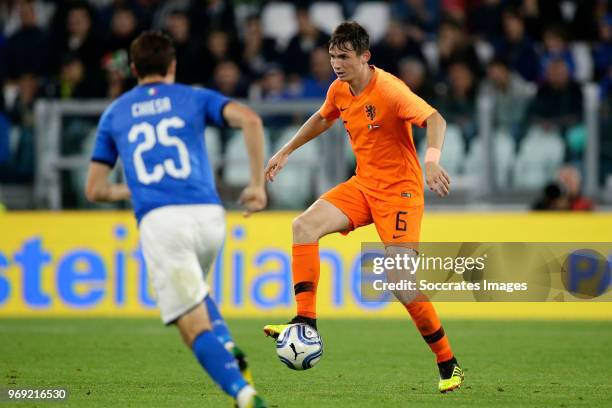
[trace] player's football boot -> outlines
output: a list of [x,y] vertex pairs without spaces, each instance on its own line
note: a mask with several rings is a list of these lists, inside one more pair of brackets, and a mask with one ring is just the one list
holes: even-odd
[[464,371],[460,367],[457,362],[454,356],[452,360],[438,364],[439,367],[440,377],[438,388],[441,393],[445,393],[456,389],[460,387],[464,380]]
[[[252,373],[248,365],[246,354],[237,346],[233,345],[230,351],[236,360],[243,378],[252,386],[254,386],[254,381]],[[230,397],[231,403],[234,408],[238,408],[238,404],[234,399]],[[264,405],[249,405],[249,407],[265,407],[265,403]],[[253,404],[258,404],[262,402],[261,398],[255,395],[254,397],[259,398],[260,402],[255,401]]]
[[268,406],[265,402],[259,395],[255,394],[249,403],[245,408],[267,408]]
[[232,399],[234,402],[233,408],[267,408],[268,406],[265,402],[259,395],[256,394],[255,393],[244,407],[240,407],[236,401]]
[[249,384],[254,385],[253,375],[249,367],[246,355],[238,346],[234,345],[231,351],[238,364],[241,373],[244,378]]
[[264,326],[263,330],[266,336],[271,337],[274,339],[277,339],[281,332],[287,327],[293,324],[300,323],[308,324],[316,330],[317,330],[316,319],[308,318],[300,315],[294,317],[291,321],[285,324],[272,325],[268,325]]

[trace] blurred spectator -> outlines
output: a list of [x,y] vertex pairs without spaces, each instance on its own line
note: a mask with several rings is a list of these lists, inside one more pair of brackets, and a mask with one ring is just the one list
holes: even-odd
[[[8,38],[21,28],[21,12],[20,8],[22,3],[30,0],[2,0],[0,3],[0,31]],[[57,7],[61,0],[32,0],[32,6],[34,9],[34,14],[36,15],[39,27],[45,29],[48,25],[55,8]]]
[[555,129],[560,130],[563,134],[570,127],[577,125],[581,122],[583,113],[583,102],[582,91],[580,87],[570,76],[566,61],[563,59],[554,59],[549,62],[546,73],[545,81],[541,84],[533,101],[529,109],[529,123],[548,129]]
[[237,40],[236,20],[232,0],[191,0],[191,6],[188,13],[191,17],[191,26],[195,36],[199,38],[214,30],[222,30],[227,33],[231,41]]
[[[6,39],[2,33],[1,30],[1,26],[0,29],[0,61],[6,61]],[[0,85],[4,84],[3,83],[4,78],[6,75],[7,66],[5,66],[9,64],[0,64]]]
[[177,82],[186,84],[205,83],[205,79],[202,76],[201,68],[202,60],[202,54],[197,41],[194,41],[190,34],[190,22],[186,12],[177,10],[167,15],[164,24],[164,28],[173,39],[176,55],[177,62],[176,79]]
[[597,40],[599,36],[598,27],[593,22],[600,21],[605,14],[606,10],[606,1],[594,0],[576,0],[574,1],[576,8],[575,13],[571,25],[571,31],[575,40],[592,42]]
[[443,17],[444,16],[454,20],[462,24],[466,23],[466,0],[440,0]]
[[19,18],[13,17],[16,13],[16,4],[12,1],[2,1],[0,4],[0,31],[4,36],[8,36],[12,34],[17,28],[18,23],[15,21]]
[[271,63],[278,63],[280,59],[280,55],[277,49],[277,44],[274,38],[264,37],[261,20],[258,15],[249,15],[245,22],[245,29],[242,59],[242,63],[246,68],[251,79],[256,79],[263,75],[267,65]]
[[593,211],[595,207],[594,201],[582,195],[581,186],[582,178],[578,168],[567,165],[559,169],[556,182],[549,183],[544,189],[542,195],[532,207],[535,210],[550,210],[573,211]]
[[499,39],[502,33],[501,26],[502,28],[501,20],[503,5],[503,0],[483,0],[468,8],[468,26],[471,33],[480,38],[491,42]]
[[561,168],[558,173],[558,179],[563,191],[567,197],[568,203],[568,210],[573,211],[589,211],[593,210],[595,206],[593,201],[583,196],[581,186],[582,178],[578,168],[567,165]]
[[103,60],[103,67],[106,74],[106,82],[107,86],[106,97],[114,99],[134,86],[136,83],[135,79],[131,76],[129,65],[128,54],[126,50],[120,49],[121,50],[106,54]]
[[439,98],[436,107],[447,121],[448,123],[457,125],[461,128],[463,136],[468,142],[476,135],[476,95],[477,85],[475,77],[468,64],[461,61],[456,61],[451,64],[448,69],[448,90],[446,94]]
[[47,91],[49,96],[61,99],[84,98],[99,98],[105,96],[104,83],[99,76],[98,71],[88,71],[83,61],[75,54],[65,54],[60,70],[59,78],[50,84]]
[[[1,114],[5,113],[6,109],[4,92],[0,92],[0,114]],[[4,89],[4,84],[2,78],[0,78],[0,89]]]
[[512,68],[518,72],[526,81],[534,81],[538,79],[541,71],[539,59],[534,44],[526,34],[524,21],[517,9],[507,9],[502,13],[503,33],[503,38],[496,44],[495,49],[496,55],[502,55],[507,58]]
[[606,77],[600,82],[600,101],[601,105],[600,109],[601,115],[599,138],[600,150],[600,160],[601,158],[599,182],[608,184],[607,178],[612,176],[612,137],[609,136],[612,134],[612,64],[608,68]]
[[25,0],[18,3],[20,22],[20,28],[9,38],[7,43],[6,58],[8,74],[10,78],[16,79],[23,73],[32,73],[39,76],[47,73],[47,58],[48,42],[46,34],[38,25],[34,4],[33,0]]
[[439,0],[396,0],[391,3],[392,11],[392,15],[405,23],[408,30],[408,34],[411,39],[419,43],[426,40],[432,39],[437,35],[440,9],[440,4]]
[[468,66],[471,72],[480,78],[482,71],[482,67],[478,56],[474,46],[469,40],[463,26],[457,21],[450,19],[445,19],[440,26],[438,39],[439,67],[439,78],[442,79],[446,76],[450,65],[456,61],[461,61]]
[[94,28],[93,15],[93,10],[84,0],[70,3],[62,29],[57,34],[54,40],[53,50],[52,55],[55,59],[54,66],[57,70],[61,64],[63,58],[68,54],[72,54],[76,55],[88,70],[99,70],[101,57],[103,53],[103,45],[101,40]]
[[[216,90],[226,96],[234,98],[246,98],[248,95],[248,87],[237,64],[233,61],[229,60],[225,60],[218,63],[215,67],[212,77],[207,84],[208,88]],[[221,151],[224,153],[228,142],[232,136],[233,132],[230,128],[220,128],[221,146]],[[224,171],[221,167],[220,172]]]
[[9,111],[11,119],[14,124],[29,127],[33,127],[34,122],[33,115],[35,98],[40,94],[40,77],[33,73],[26,73],[21,74],[17,81],[18,89],[17,97]]
[[302,91],[300,96],[303,98],[318,98],[322,100],[325,99],[328,88],[335,79],[335,75],[331,66],[328,50],[324,48],[317,48],[311,53],[310,60],[310,74],[305,77],[302,82]]
[[191,0],[167,0],[159,3],[155,10],[155,12],[151,29],[156,30],[164,30],[168,16],[177,12],[183,12],[188,15]]
[[138,26],[142,28],[151,28],[154,14],[160,0],[106,0],[110,2],[105,6],[100,8],[97,14],[100,27],[105,30],[111,30],[113,16],[117,9],[126,8],[131,10],[136,19]]
[[[10,145],[9,141],[10,137],[10,131],[11,125],[6,114],[6,110],[4,98],[4,92],[0,92],[0,167],[4,163],[8,161],[10,157]],[[4,86],[3,82],[0,76],[0,86],[2,90]],[[0,171],[0,175],[4,172]]]
[[216,67],[220,62],[229,60],[238,63],[240,60],[240,54],[239,47],[225,31],[219,30],[215,30],[210,32],[206,39],[206,44],[203,55],[203,59],[201,65],[201,75],[203,81],[208,81],[216,70]]
[[373,47],[372,52],[373,58],[372,63],[382,69],[395,75],[398,75],[398,62],[405,57],[415,57],[425,62],[425,59],[420,46],[417,42],[409,38],[405,28],[402,23],[397,20],[391,20],[387,28],[387,32],[383,40],[378,44]]
[[[287,86],[285,74],[281,66],[276,64],[269,64],[266,68],[257,88],[257,95],[253,95],[257,99],[264,101],[278,102],[295,98],[297,95],[290,92]],[[291,115],[264,115],[263,118],[266,128],[271,129],[273,138],[275,138],[280,130],[291,123]]]
[[562,0],[512,0],[510,2],[519,3],[525,20],[527,31],[531,37],[537,40],[542,40],[543,29],[552,25],[559,25],[564,23],[561,7]]
[[601,79],[607,75],[608,67],[612,66],[612,14],[608,14],[598,22],[599,37],[598,40],[593,47],[593,57],[595,76],[597,80]]
[[130,46],[132,41],[138,36],[139,32],[138,22],[134,13],[131,8],[121,6],[116,8],[114,10],[110,24],[110,33],[107,41],[106,52],[114,52],[118,50],[124,50],[129,51]]
[[281,66],[276,64],[270,64],[265,67],[264,73],[259,83],[259,90],[254,99],[273,101],[278,101],[290,99],[291,95],[286,88],[286,80],[284,72]]
[[[73,0],[56,0],[55,3],[55,8],[50,23],[47,28],[52,44],[53,45],[58,44],[63,41],[66,36],[66,27],[67,15],[70,8],[73,4]],[[110,22],[110,16],[109,19]]]
[[[66,54],[64,58],[60,70],[59,77],[48,85],[46,92],[48,96],[64,100],[78,99],[101,98],[106,97],[107,92],[105,79],[102,75],[101,70],[88,70],[82,60],[75,54]],[[62,121],[60,153],[64,155],[83,154],[83,146],[88,134],[95,125],[95,118],[78,115],[65,115]]]
[[517,138],[520,133],[526,110],[533,93],[529,84],[518,75],[512,71],[507,60],[500,57],[496,57],[489,63],[487,71],[487,76],[481,85],[480,92],[484,95],[491,97],[493,101],[493,125],[495,129],[503,129],[508,131]]
[[283,64],[287,73],[292,76],[291,80],[299,81],[299,77],[302,77],[308,74],[308,64],[303,63],[310,60],[310,54],[316,47],[326,47],[329,40],[329,36],[317,28],[310,19],[308,7],[299,7],[296,12],[298,28],[298,33],[291,38],[283,55]]
[[422,60],[412,57],[403,58],[399,63],[399,77],[411,90],[413,92],[426,101],[432,101],[435,99],[433,87],[428,72],[426,64]]
[[542,67],[545,73],[548,65],[551,60],[562,59],[565,61],[571,77],[574,77],[576,65],[567,43],[567,36],[564,29],[560,26],[550,26],[545,29],[543,33],[543,39],[544,49],[542,53],[540,66]]
[[222,61],[216,66],[213,77],[212,83],[210,83],[210,87],[220,92],[226,96],[237,98],[247,98],[247,87],[241,75],[240,69],[234,61]]
[[606,67],[606,72],[605,70],[604,76],[599,82],[599,93],[601,101],[606,101],[612,97],[612,63]]
[[34,138],[35,134],[34,123],[34,104],[40,88],[39,78],[36,74],[28,73],[24,73],[19,76],[17,83],[18,85],[18,95],[13,105],[8,112],[9,117],[12,123],[16,128],[18,142],[8,162],[4,166],[0,167],[0,174],[4,174],[1,180],[5,182],[20,183],[27,183],[32,181],[34,175],[35,151],[35,147]]
[[[414,93],[423,99],[432,103],[435,101],[435,95],[426,64],[421,60],[409,57],[402,59],[399,63],[399,77],[410,89]],[[426,128],[422,128],[414,125],[412,128],[413,133],[413,137],[418,148],[426,136]]]
[[538,211],[566,211],[569,207],[568,198],[563,193],[562,189],[558,183],[549,183],[544,188],[541,195],[532,206],[532,209]]

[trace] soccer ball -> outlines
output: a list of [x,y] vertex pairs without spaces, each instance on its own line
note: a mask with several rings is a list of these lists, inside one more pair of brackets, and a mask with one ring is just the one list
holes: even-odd
[[298,370],[305,370],[313,367],[320,359],[322,355],[323,349],[322,339],[314,328],[306,324],[299,323],[290,325],[281,332],[277,338],[276,349],[279,359],[291,369]]

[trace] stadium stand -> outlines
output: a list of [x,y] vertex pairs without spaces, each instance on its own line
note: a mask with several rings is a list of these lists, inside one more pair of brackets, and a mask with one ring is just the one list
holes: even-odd
[[[612,56],[612,8],[605,1],[591,7],[576,1],[547,2],[545,12],[525,14],[521,1],[478,2],[336,1],[214,1],[215,7],[205,8],[196,0],[165,2],[117,2],[106,0],[29,0],[1,2],[0,8],[0,61],[0,83],[2,87],[0,113],[8,121],[12,137],[0,137],[0,184],[9,208],[47,207],[34,191],[47,160],[43,157],[50,133],[41,131],[58,119],[62,125],[60,153],[85,155],[83,147],[92,123],[92,110],[85,113],[48,109],[45,115],[36,114],[39,101],[75,101],[94,100],[107,102],[133,86],[128,64],[127,49],[131,40],[144,29],[165,28],[176,41],[179,65],[188,68],[180,73],[182,81],[223,91],[230,96],[254,100],[297,101],[308,86],[310,54],[324,43],[335,26],[344,19],[356,19],[370,31],[372,49],[388,49],[387,28],[397,21],[392,38],[406,37],[411,44],[418,44],[420,52],[394,56],[388,69],[397,73],[406,57],[424,58],[427,86],[416,91],[436,107],[450,108],[452,112],[474,112],[466,127],[466,115],[450,121],[443,161],[451,173],[469,179],[491,167],[482,160],[490,160],[495,170],[495,181],[489,184],[508,189],[539,191],[563,163],[572,163],[582,170],[588,194],[612,198],[612,192],[606,192],[606,180],[611,180],[608,137],[610,122],[607,112]],[[529,117],[535,96],[532,92],[522,93],[520,101],[508,95],[504,107],[492,112],[473,108],[479,103],[461,101],[454,89],[461,86],[454,75],[450,79],[446,68],[467,64],[476,90],[488,81],[488,64],[502,55],[507,58],[512,75],[520,77],[528,89],[541,89],[547,80],[545,71],[551,61],[566,60],[572,82],[581,87],[598,86],[600,91],[582,102],[583,113],[572,111],[580,122],[568,122],[559,136],[534,136]],[[222,182],[239,183],[231,171],[223,172],[224,163],[243,156],[232,150],[232,139],[211,129],[207,133],[209,152]],[[304,117],[267,112],[274,139]],[[76,187],[82,177],[74,174],[62,193],[64,206],[82,206]],[[281,71],[273,94],[266,92],[267,73]],[[352,155],[348,152],[340,157],[340,167],[354,169]],[[326,149],[322,150],[320,160],[327,162],[339,161]],[[423,147],[423,133],[417,130],[419,152]],[[499,119],[507,111],[506,123],[501,131]],[[487,121],[493,122],[491,129],[479,129]],[[302,26],[312,23],[321,34]],[[536,156],[541,153],[546,160],[538,164]],[[310,195],[315,195],[314,183],[309,183]],[[495,150],[487,154],[482,150],[489,145]],[[22,200],[10,191],[24,192]],[[483,138],[492,138],[494,143],[484,143]],[[300,23],[304,9],[309,15]],[[235,67],[231,76],[225,66]],[[330,180],[319,185],[332,185]]]

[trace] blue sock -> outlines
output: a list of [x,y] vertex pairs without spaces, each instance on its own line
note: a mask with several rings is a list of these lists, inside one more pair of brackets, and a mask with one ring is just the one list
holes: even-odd
[[229,342],[233,343],[233,339],[224,319],[221,315],[214,301],[210,295],[207,295],[204,301],[206,305],[208,312],[210,321],[214,332],[217,337],[222,344],[225,345]]
[[241,389],[248,384],[241,374],[237,363],[232,354],[225,349],[212,331],[204,331],[197,336],[192,345],[192,350],[201,365],[210,376],[226,393],[235,398]]

